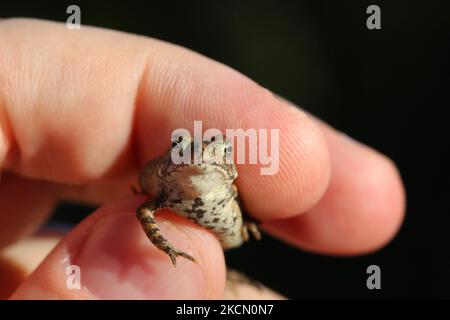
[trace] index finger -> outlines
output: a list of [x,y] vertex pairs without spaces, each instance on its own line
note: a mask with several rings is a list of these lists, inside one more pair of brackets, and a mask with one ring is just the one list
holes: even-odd
[[145,162],[163,153],[169,144],[170,134],[176,128],[192,129],[194,120],[203,120],[203,129],[214,127],[223,131],[227,128],[279,129],[279,171],[274,175],[260,175],[260,165],[241,165],[238,169],[240,174],[238,184],[247,209],[259,219],[269,219],[293,216],[313,206],[323,194],[329,181],[330,169],[327,145],[319,128],[306,114],[278,100],[268,91],[234,70],[188,50],[153,39],[88,27],[76,31],[66,29],[63,24],[18,19],[1,21],[0,26],[0,126],[0,167],[28,177],[68,184],[81,185],[134,175]]

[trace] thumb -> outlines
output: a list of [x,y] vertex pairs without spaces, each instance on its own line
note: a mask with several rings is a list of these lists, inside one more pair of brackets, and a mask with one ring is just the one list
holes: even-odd
[[12,299],[196,299],[219,298],[223,295],[225,283],[225,267],[223,253],[220,245],[213,235],[190,222],[166,211],[156,217],[162,233],[178,248],[194,256],[199,263],[196,264],[183,258],[178,258],[177,267],[173,267],[169,257],[150,243],[134,214],[135,208],[145,200],[142,196],[134,196],[112,205],[104,206],[88,217],[68,234],[29,277],[19,287],[12,296]]

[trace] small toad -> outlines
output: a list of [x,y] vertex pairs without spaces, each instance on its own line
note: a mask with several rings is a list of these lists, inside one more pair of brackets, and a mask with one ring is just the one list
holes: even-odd
[[249,231],[259,240],[261,236],[256,224],[253,220],[243,219],[241,211],[241,202],[238,196],[237,188],[233,183],[238,174],[235,166],[232,162],[232,144],[221,136],[214,136],[210,140],[197,141],[187,137],[180,137],[176,140],[165,154],[147,163],[140,175],[139,179],[141,190],[152,198],[137,208],[137,215],[147,236],[155,246],[169,255],[175,267],[178,255],[195,262],[197,261],[190,255],[177,249],[162,235],[154,217],[155,212],[162,209],[168,209],[181,216],[185,217],[210,230],[216,235],[224,249],[239,247],[243,242],[249,240]]

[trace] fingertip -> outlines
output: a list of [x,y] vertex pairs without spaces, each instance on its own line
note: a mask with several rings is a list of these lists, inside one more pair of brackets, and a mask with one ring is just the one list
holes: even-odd
[[404,218],[405,208],[405,194],[399,173],[393,161],[378,152],[343,135],[334,133],[326,129],[333,157],[333,175],[328,189],[319,203],[303,215],[279,221],[271,222],[266,228],[271,232],[290,242],[310,251],[336,255],[352,255],[369,253],[378,250],[390,242],[398,231]]
[[[355,151],[353,157],[341,158],[341,162],[347,160],[346,168],[340,165],[332,187],[328,192],[334,195],[328,199],[335,204],[338,211],[334,214],[329,214],[330,223],[335,223],[336,229],[336,236],[341,235],[342,240],[335,239],[335,248],[332,248],[331,253],[344,254],[364,254],[376,251],[388,244],[398,232],[403,222],[405,211],[405,193],[400,174],[395,164],[391,159],[377,151],[352,139],[345,135],[341,135],[342,142],[349,145],[347,152]],[[325,200],[323,207],[328,206]],[[320,206],[317,211],[321,211]]]
[[[355,209],[362,213],[356,217],[360,220],[355,222],[363,226],[360,231],[356,230],[354,235],[355,243],[351,247],[351,253],[368,253],[376,251],[382,248],[390,242],[398,232],[404,219],[405,213],[406,197],[403,185],[401,181],[400,174],[394,162],[389,158],[379,153],[374,153],[373,158],[367,161],[366,168],[362,171],[362,175],[355,183],[355,187],[359,189],[360,193],[358,199],[355,204]],[[358,187],[365,179],[367,185]]]
[[[192,299],[218,298],[223,294],[225,274],[224,258],[220,245],[213,235],[172,213],[164,212],[157,219],[162,234],[179,249],[192,254],[200,262],[196,264],[184,258],[178,258],[176,269],[172,265],[170,258],[151,244],[147,238],[134,214],[134,210],[141,201],[138,197],[132,197],[118,204],[103,207],[84,221],[66,236],[34,273],[16,292],[13,297],[18,299],[39,298],[43,292],[48,292],[47,296],[65,299]],[[79,271],[80,287],[76,290],[69,286],[77,281],[67,274],[67,267]]]

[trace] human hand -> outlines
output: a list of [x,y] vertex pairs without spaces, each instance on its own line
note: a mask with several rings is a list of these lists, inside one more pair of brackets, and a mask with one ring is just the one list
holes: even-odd
[[[263,230],[299,248],[334,255],[352,255],[373,251],[387,243],[398,230],[404,215],[404,192],[397,170],[391,161],[382,155],[336,131],[327,125],[277,97],[234,70],[183,48],[153,39],[95,28],[84,27],[80,30],[69,30],[62,24],[26,19],[13,19],[0,21],[0,167],[3,173],[0,188],[0,247],[5,247],[30,234],[44,221],[57,201],[62,198],[105,204],[64,237],[33,273],[20,286],[11,298],[19,299],[60,298],[64,299],[127,298],[145,299],[182,298],[222,298],[225,285],[225,266],[222,250],[214,235],[168,211],[158,216],[162,231],[178,248],[192,253],[200,263],[181,260],[175,270],[166,255],[150,244],[134,214],[136,207],[145,200],[143,196],[125,196],[143,164],[166,150],[171,131],[176,128],[190,128],[194,120],[202,120],[205,128],[276,128],[280,130],[279,172],[272,176],[261,176],[257,165],[238,165],[239,177],[237,184],[247,209],[256,219],[263,221]],[[72,263],[81,267],[83,286],[79,291],[66,288],[66,267]]]

